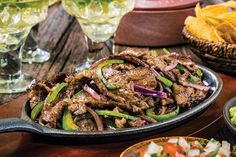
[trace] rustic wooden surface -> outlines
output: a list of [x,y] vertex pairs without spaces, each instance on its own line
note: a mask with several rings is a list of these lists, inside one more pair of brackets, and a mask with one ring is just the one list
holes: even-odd
[[[51,79],[56,73],[61,71],[69,73],[74,66],[81,63],[86,57],[86,46],[84,36],[78,23],[74,18],[70,16],[65,12],[60,4],[57,4],[50,8],[48,18],[40,25],[39,38],[41,39],[39,42],[40,47],[51,52],[52,57],[49,61],[43,64],[34,64],[30,65],[26,64],[23,65],[23,71],[31,75],[37,79]],[[35,157],[40,156],[50,157],[69,156],[85,156],[89,157],[96,156],[101,156],[105,157],[112,156],[119,156],[122,150],[140,140],[129,141],[120,143],[84,145],[78,143],[58,142],[46,140],[27,133],[8,133],[0,135],[0,156],[10,156],[14,157],[19,156],[26,156],[24,157],[33,156]],[[236,141],[235,137],[230,134],[223,121],[222,116],[222,107],[229,98],[235,96],[236,90],[236,78],[224,74],[220,74],[224,83],[224,87],[222,93],[217,99],[216,103],[211,106],[204,114],[185,125],[164,133],[156,135],[156,137],[174,135],[188,135],[199,136],[208,138],[215,137],[219,139],[228,139],[232,142]],[[10,101],[8,104],[2,105],[0,107],[0,118],[5,118],[17,116],[18,118],[20,115],[21,105],[26,96],[22,96],[16,100],[12,100],[22,94],[5,95],[1,93],[0,98],[0,105]],[[191,55],[194,61],[201,64],[200,60],[193,54],[191,52],[186,45],[179,45],[181,46],[169,47],[170,50]],[[105,54],[109,52],[109,41],[103,50]],[[127,47],[119,46],[119,51]]]

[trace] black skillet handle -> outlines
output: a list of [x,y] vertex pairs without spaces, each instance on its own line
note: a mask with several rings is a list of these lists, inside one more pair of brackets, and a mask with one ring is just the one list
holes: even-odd
[[9,118],[7,119],[0,119],[0,133],[9,132],[19,131],[35,133],[39,133],[41,132],[40,129],[26,121],[19,118]]

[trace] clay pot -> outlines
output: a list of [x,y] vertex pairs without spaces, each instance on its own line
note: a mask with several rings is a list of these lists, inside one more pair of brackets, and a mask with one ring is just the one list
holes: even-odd
[[184,21],[186,17],[191,15],[194,16],[194,8],[197,3],[202,1],[198,0],[137,0],[135,6],[134,10],[123,17],[119,26],[116,34],[115,41],[118,44],[133,46],[150,46],[154,47],[161,46],[167,46],[180,44],[184,43],[184,41],[181,34],[184,26]]

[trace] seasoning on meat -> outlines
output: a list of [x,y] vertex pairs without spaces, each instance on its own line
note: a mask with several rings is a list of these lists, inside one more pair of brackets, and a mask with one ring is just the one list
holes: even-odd
[[[204,78],[204,74],[195,64],[190,58],[190,56],[185,56],[175,52],[166,54],[164,53],[153,53],[149,51],[142,51],[138,49],[127,49],[121,53],[107,57],[97,62],[88,69],[71,74],[60,73],[52,80],[42,80],[31,86],[27,91],[31,110],[39,103],[44,104],[37,108],[37,114],[33,114],[33,120],[44,126],[52,128],[60,128],[64,126],[70,127],[70,125],[76,126],[76,131],[102,131],[108,129],[120,129],[130,127],[136,127],[158,122],[178,115],[181,107],[184,108],[191,106],[194,102],[204,100],[207,96],[210,89],[203,82]],[[65,115],[70,115],[70,120],[62,122],[65,125],[61,125],[63,118],[66,119]]]

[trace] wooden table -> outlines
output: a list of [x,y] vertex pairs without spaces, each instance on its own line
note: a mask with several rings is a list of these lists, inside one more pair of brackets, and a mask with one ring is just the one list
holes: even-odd
[[[73,67],[78,64],[81,63],[86,56],[86,45],[84,40],[84,36],[78,23],[74,18],[65,13],[60,4],[57,4],[50,8],[48,18],[40,25],[40,47],[46,49],[51,52],[52,57],[49,61],[43,64],[23,65],[23,70],[37,79],[50,79],[56,73],[61,71],[66,72],[70,72]],[[0,156],[27,157],[33,157],[42,156],[46,157],[75,156],[83,156],[90,157],[95,156],[99,157],[118,156],[127,147],[143,139],[114,143],[104,144],[84,144],[50,140],[42,137],[37,137],[28,133],[6,133],[0,135]],[[218,139],[229,139],[232,143],[236,141],[235,137],[232,135],[226,127],[222,118],[222,108],[226,101],[236,95],[236,78],[223,74],[219,74],[223,80],[224,84],[223,90],[213,105],[199,117],[184,125],[161,134],[155,135],[155,137],[165,136],[184,135],[199,136],[207,138],[214,137]],[[0,106],[0,118],[19,117],[22,103],[26,97],[21,94],[15,94],[13,95],[0,95],[0,105],[7,102],[9,103]],[[172,47],[168,49],[181,53],[190,54],[196,62],[201,63],[201,61],[193,54],[191,52],[185,44],[180,46]],[[105,46],[103,50],[105,53],[109,52],[109,46]],[[120,50],[126,47],[119,46]],[[16,100],[12,100],[19,96]]]

